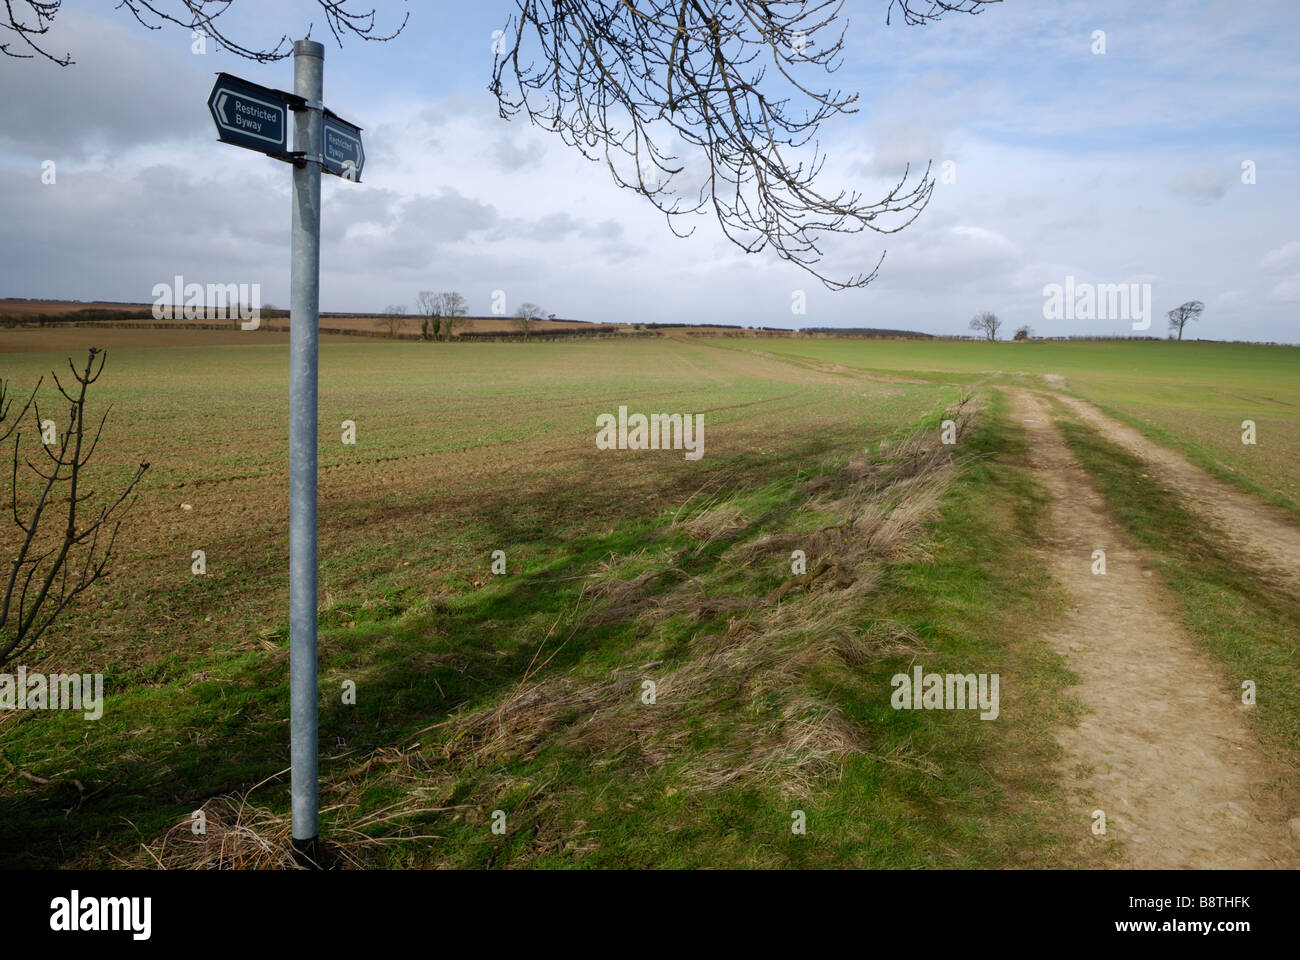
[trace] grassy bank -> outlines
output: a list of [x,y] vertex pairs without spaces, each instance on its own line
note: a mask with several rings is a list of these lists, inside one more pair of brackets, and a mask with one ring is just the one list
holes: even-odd
[[[675,509],[572,544],[559,556],[526,556],[503,575],[425,610],[327,632],[322,659],[322,691],[337,691],[346,678],[357,684],[357,704],[327,706],[324,731],[339,747],[323,766],[326,834],[347,841],[341,853],[360,865],[487,867],[1052,867],[1087,857],[1062,820],[1062,800],[1052,773],[1054,726],[1070,720],[1069,675],[1035,637],[1057,611],[1055,589],[1030,563],[1030,540],[1041,502],[1016,465],[1022,443],[997,405],[978,419],[954,412],[964,432],[955,450],[938,443],[941,413],[857,456],[816,462],[778,479],[714,485]],[[999,673],[1000,717],[982,722],[976,712],[893,710],[891,677],[919,663],[928,672]],[[215,843],[237,820],[224,802],[212,806],[216,828],[202,844],[183,825],[152,847],[165,862],[211,862]],[[285,789],[279,780],[259,789],[237,821],[273,835],[284,831]],[[805,574],[790,567],[796,548],[808,555]],[[242,862],[278,862],[249,848]],[[801,812],[807,832],[791,830]]]

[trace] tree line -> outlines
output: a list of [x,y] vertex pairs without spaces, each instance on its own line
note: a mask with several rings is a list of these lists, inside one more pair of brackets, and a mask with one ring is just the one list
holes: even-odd
[[[431,341],[449,341],[455,332],[469,325],[466,300],[459,292],[422,290],[416,295],[416,307],[420,323],[421,339]],[[510,319],[514,327],[527,338],[539,320],[554,319],[554,314],[547,315],[536,303],[524,302]],[[384,317],[378,323],[387,329],[390,336],[395,337],[405,327],[407,319],[405,305],[390,305],[384,309]]]

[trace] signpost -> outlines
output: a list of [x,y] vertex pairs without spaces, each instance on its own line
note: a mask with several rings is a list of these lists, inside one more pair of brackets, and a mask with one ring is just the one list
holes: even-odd
[[[221,140],[294,164],[292,207],[290,324],[290,594],[291,778],[292,838],[300,863],[319,866],[317,627],[317,419],[320,228],[320,181],[322,170],[358,182],[364,160],[360,129],[323,108],[323,45],[305,39],[294,43],[294,93],[274,90],[223,73],[219,74],[207,102]],[[288,150],[288,128],[291,114],[294,131],[293,151]]]

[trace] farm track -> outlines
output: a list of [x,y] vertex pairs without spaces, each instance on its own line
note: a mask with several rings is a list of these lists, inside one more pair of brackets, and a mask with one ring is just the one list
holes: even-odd
[[1153,442],[1134,429],[1107,416],[1091,404],[1073,397],[1058,395],[1058,399],[1106,438],[1142,459],[1156,478],[1178,492],[1189,509],[1215,525],[1235,546],[1253,559],[1264,572],[1282,583],[1293,593],[1300,597],[1300,526],[1282,510],[1262,502],[1194,465],[1180,454]]
[[[1087,711],[1078,725],[1058,735],[1067,756],[1060,773],[1079,790],[1071,801],[1081,830],[1089,829],[1095,808],[1105,812],[1108,838],[1120,839],[1125,867],[1154,869],[1219,868],[1296,868],[1300,857],[1287,828],[1288,809],[1273,791],[1287,771],[1265,758],[1222,669],[1181,624],[1174,600],[1153,576],[1152,568],[1111,513],[1107,503],[1050,418],[1044,398],[1019,389],[1012,393],[1012,412],[1029,434],[1032,475],[1052,496],[1044,527],[1043,563],[1068,593],[1067,617],[1046,639],[1080,678],[1074,690]],[[1091,573],[1092,552],[1106,550],[1107,574]]]

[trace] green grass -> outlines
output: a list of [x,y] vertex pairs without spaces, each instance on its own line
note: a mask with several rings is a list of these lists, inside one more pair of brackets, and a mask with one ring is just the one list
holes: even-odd
[[[1072,719],[1067,671],[1034,637],[1034,626],[1054,615],[1055,588],[1028,563],[1029,537],[1043,501],[1006,457],[1018,453],[1018,437],[998,410],[970,440],[966,452],[974,458],[952,491],[926,545],[932,559],[887,565],[879,589],[849,615],[861,630],[885,617],[910,626],[926,645],[926,669],[1001,673],[1010,696],[1002,722],[983,722],[970,713],[892,710],[890,677],[910,668],[910,659],[890,658],[865,666],[823,661],[801,679],[798,694],[841,712],[863,735],[870,747],[847,758],[841,778],[794,796],[759,781],[712,793],[691,793],[679,774],[701,755],[717,748],[744,757],[735,740],[751,729],[740,718],[753,709],[775,721],[792,690],[754,704],[743,686],[721,687],[687,719],[690,735],[675,761],[658,768],[622,754],[595,756],[558,742],[529,759],[469,773],[442,802],[478,802],[483,810],[504,809],[513,827],[505,839],[488,834],[482,817],[421,823],[421,832],[438,832],[445,841],[390,850],[390,865],[486,867],[520,862],[541,867],[996,867],[1060,864],[1077,846],[1061,819],[1061,797],[1049,766],[1058,754],[1050,730]],[[687,655],[716,625],[681,617],[664,624],[658,652],[646,653],[635,628],[613,631],[580,662],[563,666],[573,681],[593,680],[636,650],[636,659]],[[785,480],[743,491],[732,500],[756,521],[746,535],[807,526],[795,512],[795,485]],[[701,558],[687,571],[709,589],[733,579],[734,540],[726,549]],[[730,589],[763,594],[780,580],[780,573],[751,573]],[[792,811],[803,810],[810,828],[800,837],[790,830]],[[491,800],[480,799],[488,784],[511,783]],[[554,838],[554,852],[537,853],[537,837]],[[1007,540],[1003,519],[1025,534]],[[678,550],[686,545],[670,540],[655,545]]]
[[[1062,377],[1051,384],[1098,404],[1109,414],[1129,423],[1157,442],[1180,450],[1202,467],[1260,497],[1300,515],[1300,476],[1293,466],[1300,458],[1300,347],[1192,342],[1062,342],[994,343],[852,339],[780,339],[762,340],[759,349],[799,362],[810,358],[856,368],[948,382],[984,380],[994,383],[1045,385],[1044,377]],[[1241,422],[1255,420],[1259,439],[1255,446],[1241,444]],[[707,341],[737,349],[734,341]]]
[[[748,521],[741,532],[701,547],[665,514],[641,515],[559,545],[542,534],[511,549],[508,574],[478,586],[459,580],[455,594],[432,603],[398,590],[337,607],[323,619],[321,645],[323,779],[346,785],[359,816],[411,796],[408,779],[379,773],[355,783],[343,775],[375,748],[399,745],[414,750],[435,806],[470,805],[471,815],[415,817],[405,826],[443,840],[401,842],[377,852],[374,865],[491,867],[523,862],[539,867],[710,866],[979,867],[1058,863],[1075,844],[1060,822],[1060,797],[1049,766],[1057,751],[1049,731],[1071,718],[1065,669],[1034,637],[1034,624],[1054,614],[1055,590],[1028,562],[1029,537],[1042,502],[1016,467],[1018,433],[996,409],[965,444],[970,458],[926,541],[932,560],[886,564],[869,604],[846,614],[862,627],[889,617],[912,628],[926,645],[926,669],[1002,674],[1002,719],[982,722],[972,713],[891,710],[889,677],[909,667],[902,658],[855,666],[833,660],[816,663],[792,689],[752,697],[742,678],[722,682],[681,719],[680,740],[666,763],[647,762],[655,743],[628,743],[608,755],[557,736],[543,739],[537,753],[464,768],[439,763],[432,723],[499,703],[514,689],[556,621],[572,624],[584,576],[614,559],[617,579],[656,569],[655,556],[672,552],[681,568],[655,585],[665,596],[693,576],[714,596],[764,595],[783,579],[784,558],[748,569],[735,563],[738,548],[764,534],[812,529],[826,520],[805,510],[805,484],[841,468],[842,458],[794,457],[802,467],[742,479],[713,494],[736,505]],[[59,780],[51,787],[12,783],[1,801],[0,846],[11,865],[46,865],[68,856],[103,866],[183,819],[208,797],[249,787],[285,766],[285,637],[279,631],[274,652],[218,650],[202,658],[176,654],[109,688],[123,689],[87,740],[82,720],[58,715],[8,727],[4,748],[15,763]],[[861,732],[869,750],[848,757],[842,774],[794,796],[761,779],[714,792],[692,791],[684,771],[705,756],[740,751],[755,722],[775,722],[793,695],[839,711]],[[586,624],[566,640],[559,630],[544,649],[556,652],[540,676],[600,684],[614,670],[658,658],[666,675],[728,629],[727,617],[681,612],[647,632],[636,621]],[[282,812],[288,807],[284,784],[278,781],[259,790],[255,801]],[[511,830],[502,838],[487,830],[494,809],[505,810]],[[357,683],[358,704],[344,707],[338,693],[345,678]],[[809,817],[806,837],[789,831],[794,808]],[[103,791],[80,802],[71,778]],[[563,730],[580,727],[581,711],[563,718]],[[928,415],[924,428],[937,432],[938,413]]]
[[[840,519],[807,497],[817,483],[839,484],[849,454],[937,423],[964,383],[1040,381],[1048,372],[1117,413],[1202,409],[1236,417],[1224,392],[1296,401],[1293,351],[1194,344],[980,344],[770,339],[526,345],[327,344],[322,350],[321,739],[326,803],[346,799],[352,820],[395,803],[457,808],[376,827],[398,841],[370,852],[372,866],[977,867],[1103,865],[1111,856],[1070,821],[1052,763],[1060,757],[1053,731],[1075,719],[1068,671],[1038,638],[1061,612],[1059,592],[1034,561],[1035,526],[1044,502],[1022,468],[1023,436],[997,396],[961,449],[969,457],[920,542],[929,557],[879,562],[875,588],[835,614],[857,635],[894,620],[921,640],[926,671],[1001,674],[1002,717],[988,723],[969,712],[891,710],[891,676],[911,667],[906,656],[856,663],[820,656],[775,689],[726,673],[688,705],[662,701],[668,719],[639,735],[633,688],[611,715],[628,721],[621,741],[594,741],[583,732],[594,712],[575,705],[531,743],[479,763],[443,757],[457,722],[508,701],[543,650],[534,680],[598,688],[648,662],[659,679],[684,676],[752,614],[698,609],[681,599],[698,588],[716,602],[768,595],[789,575],[788,551],[747,563],[743,551],[764,536],[807,535]],[[0,719],[0,746],[14,764],[55,781],[39,787],[0,765],[0,861],[12,866],[113,865],[214,796],[242,791],[287,767],[287,649],[283,498],[286,350],[277,344],[223,347],[114,350],[99,399],[116,403],[105,467],[122,471],[139,455],[156,463],[116,574],[51,635],[45,670],[64,663],[104,672],[109,704],[95,724],[63,715]],[[1279,745],[1296,742],[1295,667],[1284,656],[1295,613],[1259,589],[1233,558],[1214,556],[1167,491],[1158,504],[1124,500],[1135,462],[1116,459],[1113,498],[1136,524],[1161,533],[1192,620],[1235,671],[1259,682],[1259,717]],[[838,776],[821,776],[796,789],[756,776],[713,791],[695,788],[710,758],[736,758],[794,709],[839,715],[859,739]],[[618,407],[707,411],[707,458],[592,456],[593,415]],[[594,572],[616,583],[650,573],[641,601],[673,603],[660,618],[588,617],[581,591]],[[671,520],[690,498],[732,506],[741,524],[704,544]],[[765,653],[755,677],[826,637],[793,633]],[[31,352],[5,357],[6,375],[31,380],[59,358]],[[1267,458],[1286,451],[1285,424],[1260,419]],[[288,788],[274,779],[253,800],[283,816]],[[1273,461],[1259,457],[1238,469],[1265,490]],[[1216,427],[1170,432],[1163,442],[1207,444]],[[349,773],[376,750],[397,747],[403,760]],[[189,576],[189,551],[207,549],[210,577]],[[340,420],[358,421],[358,447],[337,444]],[[508,575],[488,576],[489,553],[506,550]],[[876,382],[876,372],[919,376],[927,383]],[[487,829],[495,809],[508,813],[504,838]],[[789,832],[793,809],[807,813],[807,836]],[[357,683],[356,706],[341,703],[343,681]],[[402,842],[403,829],[441,839]]]

